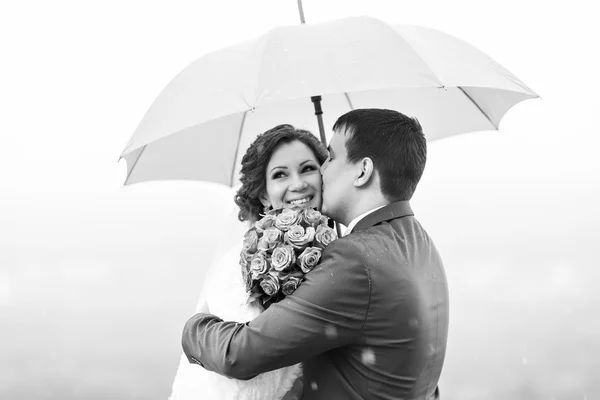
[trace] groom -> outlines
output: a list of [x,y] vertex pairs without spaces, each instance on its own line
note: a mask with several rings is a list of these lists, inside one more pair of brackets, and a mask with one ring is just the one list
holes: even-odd
[[183,332],[182,345],[189,360],[209,370],[237,379],[249,379],[263,372],[302,362],[304,377],[304,399],[439,399],[438,383],[445,355],[448,327],[448,289],[442,262],[432,241],[413,215],[409,202],[424,170],[426,159],[426,141],[418,121],[393,110],[358,109],[341,116],[335,124],[329,151],[330,156],[321,168],[323,179],[323,212],[348,227],[346,235],[330,244],[324,251],[320,264],[312,270],[294,293],[270,307],[254,320],[246,324],[223,321],[211,314],[197,314],[188,321]]

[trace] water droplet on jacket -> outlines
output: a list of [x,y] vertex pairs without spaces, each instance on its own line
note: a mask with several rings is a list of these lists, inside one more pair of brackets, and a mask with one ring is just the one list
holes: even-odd
[[374,354],[373,350],[369,349],[364,349],[361,355],[361,360],[363,364],[367,365],[374,364],[376,360],[375,354]]
[[314,382],[311,382],[311,389],[315,391],[318,390],[318,386],[316,382],[312,381]]
[[336,339],[338,336],[337,328],[335,326],[331,325],[326,325],[325,328],[325,334],[328,339]]

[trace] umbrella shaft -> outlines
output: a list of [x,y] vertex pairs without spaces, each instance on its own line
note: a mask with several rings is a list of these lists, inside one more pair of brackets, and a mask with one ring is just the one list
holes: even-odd
[[324,130],[324,126],[322,116],[323,112],[321,106],[321,96],[313,96],[312,95],[311,100],[314,104],[315,114],[317,117],[321,142],[326,146],[327,146],[327,144]]
[[320,137],[321,142],[326,146],[327,146],[326,137],[325,137],[323,120],[322,117],[322,115],[318,114],[317,117],[319,127]]
[[[322,116],[323,112],[321,106],[321,96],[312,96],[311,99],[314,105],[315,113],[318,121],[320,137],[322,143],[327,147],[327,143],[324,130],[324,126]],[[336,222],[335,225],[336,232],[338,237],[342,237],[341,229],[340,224]]]
[[297,0],[299,12],[300,16],[301,24],[305,24],[304,13],[303,14],[302,0]]

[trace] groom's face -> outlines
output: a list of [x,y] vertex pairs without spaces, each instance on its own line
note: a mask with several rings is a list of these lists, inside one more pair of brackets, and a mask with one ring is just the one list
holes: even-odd
[[353,190],[356,171],[352,164],[347,163],[347,157],[346,144],[347,134],[343,131],[335,131],[328,148],[329,152],[329,157],[321,167],[321,171],[323,183],[323,190],[322,194],[323,200],[322,212],[336,221],[346,225],[350,222],[348,218],[350,207],[353,200]]

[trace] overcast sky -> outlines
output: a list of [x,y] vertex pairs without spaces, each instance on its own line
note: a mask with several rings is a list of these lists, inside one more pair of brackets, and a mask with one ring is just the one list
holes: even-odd
[[[180,71],[204,53],[257,36],[278,25],[299,23],[296,0],[242,1],[0,1],[0,325],[0,397],[31,399],[44,394],[64,398],[167,398],[180,353],[178,336],[185,319],[193,312],[203,273],[229,226],[221,222],[234,214],[230,188],[198,182],[148,182],[122,188],[126,173],[125,161],[116,161],[145,112],[165,85]],[[597,248],[600,198],[599,129],[597,124],[600,62],[596,43],[600,33],[592,6],[582,0],[558,3],[543,1],[393,1],[303,0],[307,24],[356,15],[367,15],[398,23],[428,26],[456,36],[483,50],[542,96],[542,100],[528,100],[508,111],[497,132],[477,132],[430,143],[427,169],[412,203],[418,217],[443,253],[453,298],[450,345],[443,383],[450,398],[566,398],[592,398],[600,392],[589,371],[600,366],[592,354],[599,354],[599,325],[588,315],[600,305]]]

